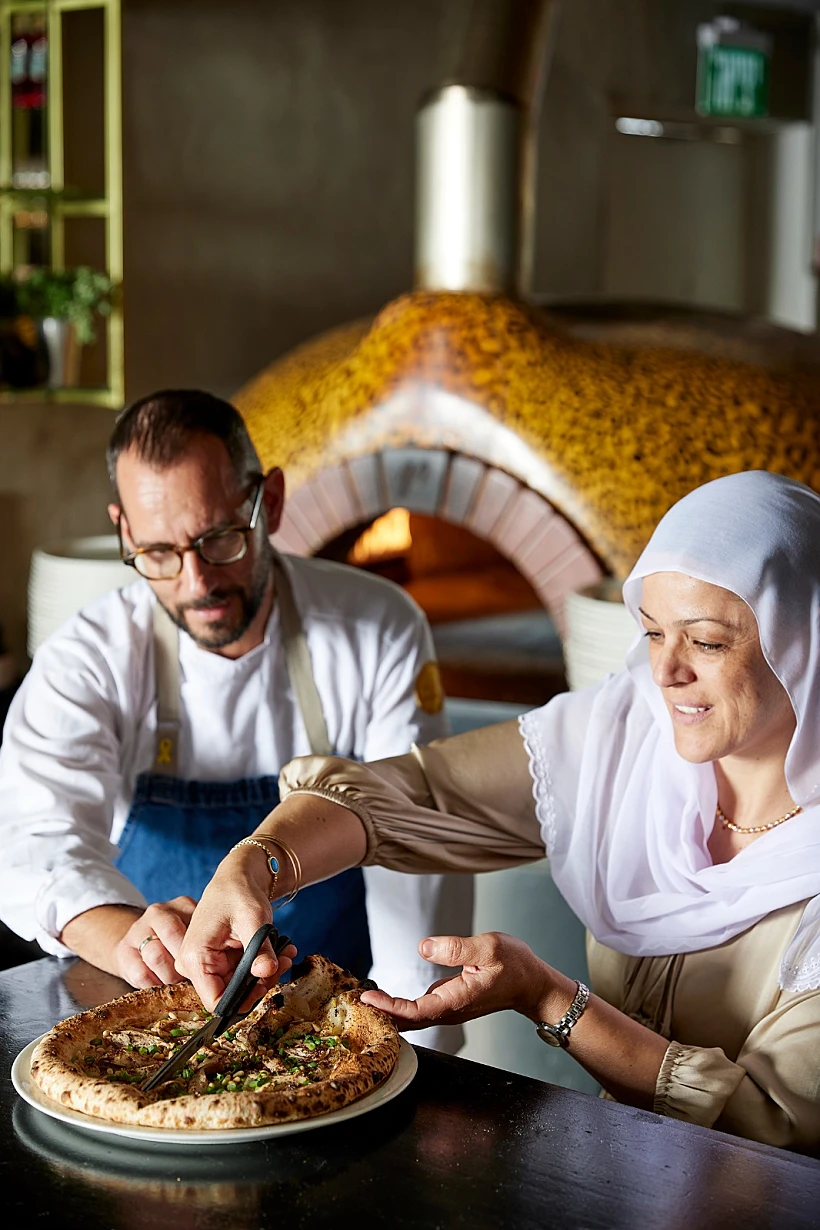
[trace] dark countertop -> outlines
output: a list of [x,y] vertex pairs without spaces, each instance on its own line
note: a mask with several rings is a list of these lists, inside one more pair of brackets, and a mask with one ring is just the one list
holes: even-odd
[[14,1092],[9,1075],[13,1059],[30,1041],[66,1015],[124,992],[126,985],[80,962],[49,958],[0,973],[3,1222],[7,1229],[55,1226],[61,1230],[248,1230],[332,1227],[341,1230],[354,1223],[424,1230],[461,1227],[524,1230],[554,1226],[566,1230],[677,1228],[748,1230],[785,1226],[793,1230],[820,1226],[820,1161],[741,1140],[418,1047],[419,1071],[412,1085],[388,1105],[339,1125],[239,1146],[191,1147],[136,1143],[67,1126],[27,1106]]

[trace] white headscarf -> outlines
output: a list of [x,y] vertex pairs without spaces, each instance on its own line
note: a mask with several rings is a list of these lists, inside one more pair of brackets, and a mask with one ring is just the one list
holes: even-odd
[[687,495],[664,516],[624,586],[624,600],[638,623],[642,578],[655,572],[679,572],[722,587],[741,597],[756,614],[764,657],[792,700],[798,722],[786,759],[786,777],[792,797],[805,811],[753,842],[727,863],[714,866],[706,846],[714,824],[717,790],[712,764],[692,765],[677,754],[667,708],[650,674],[647,640],[639,634],[627,657],[627,669],[594,689],[563,695],[521,720],[530,759],[536,804],[555,883],[597,940],[629,955],[663,955],[709,949],[739,934],[774,910],[812,898],[781,966],[781,986],[792,991],[820,987],[820,497],[804,485],[759,470],[718,479]]

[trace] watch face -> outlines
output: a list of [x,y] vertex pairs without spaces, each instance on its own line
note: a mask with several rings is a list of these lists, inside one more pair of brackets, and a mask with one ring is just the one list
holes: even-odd
[[547,1044],[554,1047],[561,1047],[562,1043],[561,1036],[556,1032],[554,1032],[550,1026],[543,1024],[536,1025],[538,1036]]

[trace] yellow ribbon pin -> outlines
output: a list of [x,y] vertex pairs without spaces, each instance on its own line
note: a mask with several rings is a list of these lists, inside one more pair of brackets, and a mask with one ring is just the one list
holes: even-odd
[[170,738],[163,738],[159,743],[157,752],[156,761],[156,765],[171,765],[173,762],[173,740]]

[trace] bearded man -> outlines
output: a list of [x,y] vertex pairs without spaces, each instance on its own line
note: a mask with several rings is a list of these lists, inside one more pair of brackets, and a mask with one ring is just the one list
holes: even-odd
[[[231,405],[202,391],[159,392],[128,407],[115,424],[107,454],[114,495],[108,510],[119,537],[123,562],[140,574],[137,582],[103,596],[77,614],[42,645],[11,707],[0,752],[0,916],[10,928],[56,956],[78,955],[140,988],[179,980],[174,963],[196,901],[230,846],[256,828],[278,801],[278,772],[295,755],[332,753],[367,761],[400,754],[447,732],[439,690],[427,686],[436,671],[429,628],[422,613],[402,590],[379,578],[324,560],[279,556],[269,542],[283,515],[284,479],[279,468],[264,474],[242,419]],[[423,992],[432,974],[416,947],[425,934],[470,933],[472,888],[469,876],[408,876],[378,868],[353,869],[302,892],[275,915],[303,955],[315,951],[410,998]],[[428,1032],[427,1044],[455,1050],[461,1037],[453,1028]]]

